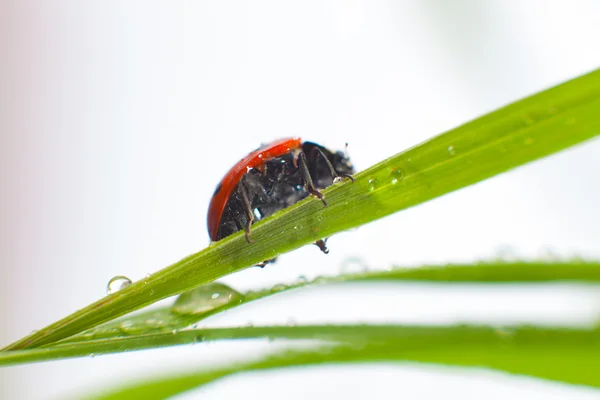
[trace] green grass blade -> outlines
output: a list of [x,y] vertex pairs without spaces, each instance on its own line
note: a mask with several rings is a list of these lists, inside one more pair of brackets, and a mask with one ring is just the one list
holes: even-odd
[[[600,282],[600,263],[574,261],[570,263],[559,263],[555,264],[534,262],[494,263],[414,268],[408,269],[400,268],[387,271],[374,271],[347,275],[317,278],[311,282],[302,282],[291,285],[276,285],[272,288],[240,294],[220,283],[213,283],[194,289],[193,293],[199,293],[205,297],[193,296],[201,302],[192,304],[195,314],[181,313],[181,297],[176,303],[179,312],[172,312],[172,305],[111,321],[74,337],[37,349],[0,352],[0,365],[6,365],[83,356],[91,354],[105,354],[193,343],[203,340],[254,338],[261,337],[256,335],[278,335],[279,327],[266,328],[263,332],[259,329],[191,330],[179,331],[209,316],[251,301],[262,299],[275,294],[312,285],[379,280],[388,282],[417,281],[439,282],[506,283],[565,281],[588,283]],[[298,327],[297,332],[292,329],[284,329],[285,338],[305,338],[310,337],[323,339],[330,331],[322,327],[315,328],[319,333],[311,333],[308,327]],[[217,291],[224,297],[232,292],[231,301],[207,308],[211,301],[211,295]]]
[[[312,285],[380,280],[387,281],[411,281],[481,283],[531,283],[567,281],[596,283],[600,281],[600,263],[579,261],[553,263],[519,261],[521,262],[493,262],[473,264],[438,266],[428,266],[417,268],[397,268],[386,271],[368,271],[360,273],[318,277],[311,281],[303,281],[288,285],[279,284],[267,289],[252,291],[242,294],[220,283],[211,283],[192,290],[187,293],[197,293],[195,309],[200,302],[200,312],[189,313],[173,312],[171,305],[114,320],[57,343],[130,337],[137,335],[148,335],[162,333],[171,333],[203,320],[207,317],[252,301],[263,299],[272,295]],[[206,308],[214,303],[210,296],[217,292],[223,297],[234,292],[234,296],[226,303],[218,302],[214,307]]]
[[352,228],[440,196],[595,137],[600,133],[600,69],[524,99],[486,115],[379,163],[355,175],[356,182],[339,184],[324,191],[330,205],[324,208],[316,199],[307,199],[255,225],[252,232],[256,244],[248,245],[241,234],[233,235],[152,275],[96,302],[8,346],[12,350],[43,345],[63,339],[167,297],[183,292],[254,264],[344,230]]
[[[415,361],[459,366],[484,367],[503,371],[570,383],[600,387],[600,330],[543,329],[530,327],[519,327],[509,330],[486,327],[465,326],[420,328],[414,327],[389,327],[347,327],[347,331],[358,333],[341,344],[310,349],[286,351],[274,356],[268,356],[256,362],[240,363],[215,370],[208,370],[164,378],[123,388],[116,391],[92,398],[105,400],[128,398],[158,399],[174,395],[236,373],[301,365],[312,365],[326,363],[337,363],[391,361]],[[368,340],[352,342],[354,337]]]
[[438,353],[425,350],[433,347],[439,350],[444,346],[456,347],[463,353],[472,358],[478,357],[479,343],[505,345],[525,344],[529,346],[544,346],[549,343],[559,346],[579,344],[586,346],[600,344],[600,330],[594,329],[547,328],[526,326],[502,327],[460,325],[443,327],[387,325],[315,325],[313,326],[292,326],[250,327],[203,329],[186,330],[172,334],[147,335],[108,341],[57,344],[48,347],[7,352],[0,355],[0,365],[12,365],[35,361],[96,355],[101,355],[127,351],[131,349],[158,348],[168,346],[188,344],[218,340],[245,339],[308,339],[338,343],[350,343],[362,346],[379,347],[400,346],[405,357],[408,351],[433,357]]

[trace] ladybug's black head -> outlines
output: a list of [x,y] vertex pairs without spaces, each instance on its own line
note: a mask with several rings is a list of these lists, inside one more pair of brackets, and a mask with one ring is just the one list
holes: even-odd
[[350,175],[354,173],[354,168],[349,158],[345,153],[346,152],[338,151],[333,153],[331,159],[332,164],[338,174],[343,175]]
[[354,173],[354,169],[351,162],[344,152],[339,151],[333,152],[322,146],[312,142],[303,142],[302,149],[306,156],[308,169],[313,181],[317,188],[326,188],[334,182],[334,177],[331,173],[331,166],[333,167],[337,175],[350,175]]

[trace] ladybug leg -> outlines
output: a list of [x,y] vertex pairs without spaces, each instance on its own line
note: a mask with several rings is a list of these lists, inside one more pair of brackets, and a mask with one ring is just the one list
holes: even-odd
[[323,202],[324,206],[327,206],[327,203],[322,193],[316,189],[313,182],[308,169],[307,164],[306,155],[301,150],[298,155],[298,166],[302,177],[304,181],[304,185],[307,191],[314,196],[318,198]]
[[270,259],[264,261],[257,264],[255,265],[258,267],[263,268],[267,265],[276,261],[277,257]]
[[238,186],[238,190],[240,197],[242,201],[242,205],[247,218],[246,224],[244,228],[246,241],[250,244],[255,243],[250,237],[251,225],[254,221],[254,215],[249,198],[246,187],[242,178]]
[[319,147],[315,147],[311,150],[317,152],[322,158],[325,162],[335,183],[339,181],[344,178],[346,178],[350,179],[354,184],[355,180],[353,176],[348,174],[343,174],[341,175],[336,172],[335,169],[328,158],[327,157]]
[[328,254],[329,252],[329,250],[326,245],[327,237],[326,239],[322,239],[317,241],[314,243],[324,254]]

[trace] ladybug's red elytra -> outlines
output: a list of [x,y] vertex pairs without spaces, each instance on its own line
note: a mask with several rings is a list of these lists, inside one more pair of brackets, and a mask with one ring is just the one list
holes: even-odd
[[[327,205],[324,197],[319,190],[328,187],[342,177],[347,177],[352,180],[353,167],[348,157],[341,151],[333,152],[315,143],[303,141],[299,138],[284,138],[260,147],[243,158],[231,168],[218,185],[212,197],[208,212],[208,229],[211,240],[217,241],[243,229],[248,243],[252,243],[250,236],[251,225],[255,222],[312,195],[322,200],[323,204]],[[328,253],[323,240],[319,240],[317,244],[322,251]]]

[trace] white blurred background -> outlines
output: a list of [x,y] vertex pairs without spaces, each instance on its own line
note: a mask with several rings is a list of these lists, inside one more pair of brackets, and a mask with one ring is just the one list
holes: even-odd
[[[0,347],[103,296],[109,278],[122,274],[136,280],[207,246],[206,211],[214,187],[232,164],[261,143],[294,134],[339,150],[348,142],[350,154],[358,170],[505,104],[599,67],[600,3],[593,1],[353,1],[255,2],[63,1],[3,1],[0,5],[0,189]],[[600,216],[598,183],[600,142],[594,141],[436,200],[329,239],[330,255],[324,256],[312,245],[281,257],[275,266],[247,270],[223,280],[241,290],[335,272],[361,264],[373,268],[507,257],[599,257]],[[291,293],[244,307],[208,321],[207,325],[361,321],[421,323],[485,322],[590,323],[600,315],[600,291],[572,286],[467,288],[426,285],[360,285]],[[598,391],[491,371],[407,364],[378,364],[294,369],[229,378],[178,399],[261,398],[413,398],[501,399],[598,398]],[[144,378],[224,363],[274,350],[266,341],[199,345],[0,369],[0,396],[4,399],[49,399],[88,393]]]

